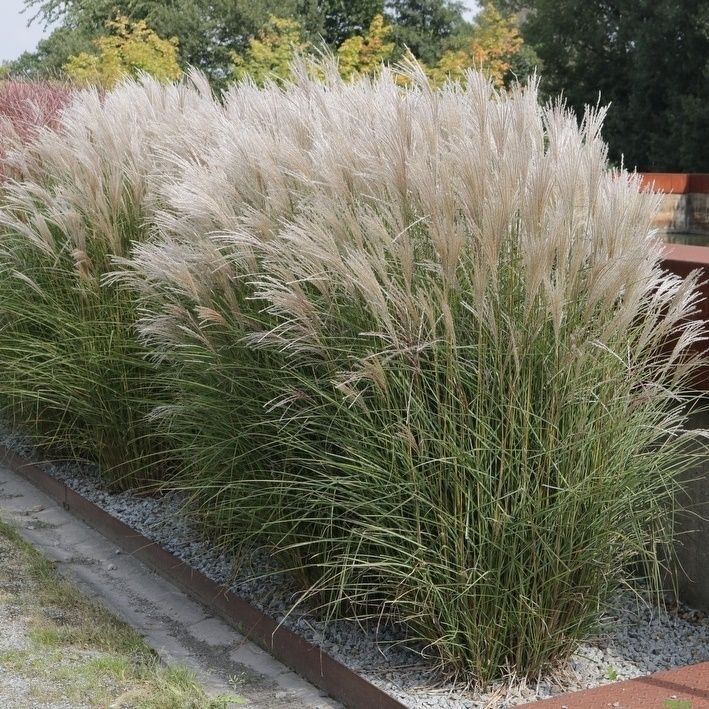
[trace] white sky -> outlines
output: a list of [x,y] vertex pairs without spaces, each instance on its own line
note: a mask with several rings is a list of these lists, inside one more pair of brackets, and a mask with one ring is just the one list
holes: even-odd
[[[33,50],[41,38],[46,34],[40,22],[33,23],[31,27],[26,27],[29,17],[28,13],[20,14],[24,6],[23,0],[0,0],[0,62],[15,59],[23,52]],[[463,4],[469,9],[466,15],[470,20],[479,6],[477,0],[463,0]]]
[[[461,0],[463,5],[468,9],[464,14],[468,20],[471,20],[480,8],[479,1],[477,0]],[[1,3],[4,0],[0,0]]]
[[31,15],[20,13],[24,6],[23,0],[0,0],[0,62],[17,58],[22,52],[34,49],[38,41],[45,35],[40,23],[35,22],[28,29],[27,22]]

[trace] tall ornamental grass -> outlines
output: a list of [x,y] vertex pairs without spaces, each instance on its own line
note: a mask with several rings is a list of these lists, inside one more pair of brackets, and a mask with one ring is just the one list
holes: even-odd
[[46,127],[53,128],[58,125],[60,113],[71,99],[71,92],[65,87],[58,84],[13,80],[0,81],[0,179],[9,172],[9,166],[5,164],[4,158],[14,145],[25,143],[33,139],[41,129]]
[[672,534],[672,513],[678,477],[689,464],[684,417],[702,324],[690,319],[696,304],[696,277],[682,279],[663,271],[651,220],[658,200],[641,192],[637,176],[609,169],[601,131],[603,112],[589,110],[581,123],[560,105],[540,106],[535,85],[500,93],[474,72],[461,84],[433,90],[415,67],[403,78],[384,71],[378,79],[344,83],[331,70],[323,82],[300,75],[293,84],[259,90],[245,82],[226,94],[224,111],[213,119],[208,143],[163,156],[173,173],[160,184],[156,237],[117,262],[113,278],[138,299],[139,329],[153,361],[171,369],[163,401],[150,415],[181,465],[170,485],[190,491],[216,541],[236,550],[246,539],[266,543],[291,564],[309,597],[326,615],[395,621],[445,669],[485,681],[509,672],[533,674],[568,654],[591,631],[609,594],[620,585],[643,581],[658,590]]
[[40,130],[34,138],[12,148],[7,157],[15,176],[0,187],[0,404],[3,416],[34,437],[38,443],[100,464],[107,481],[123,485],[135,484],[138,469],[154,478],[160,462],[146,470],[146,462],[156,451],[146,419],[156,385],[154,364],[148,361],[134,335],[135,307],[130,295],[103,280],[115,258],[128,255],[134,243],[144,241],[150,234],[154,206],[151,181],[156,174],[168,176],[171,168],[160,156],[166,144],[179,154],[183,135],[198,136],[200,129],[188,125],[191,119],[203,126],[209,123],[206,112],[217,110],[202,81],[166,88],[148,79],[140,83],[128,83],[105,95],[95,90],[79,91],[58,118],[52,130]]

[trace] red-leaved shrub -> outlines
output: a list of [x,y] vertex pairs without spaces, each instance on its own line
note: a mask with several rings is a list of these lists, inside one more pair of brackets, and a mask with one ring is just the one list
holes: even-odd
[[60,85],[50,83],[15,80],[0,81],[0,177],[5,173],[4,159],[12,143],[30,141],[42,127],[56,127],[61,110],[67,105],[71,95],[70,90]]

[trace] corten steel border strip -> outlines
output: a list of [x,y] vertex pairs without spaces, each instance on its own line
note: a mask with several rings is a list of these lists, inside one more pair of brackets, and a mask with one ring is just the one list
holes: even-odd
[[407,709],[403,704],[287,628],[278,626],[276,621],[190,566],[157,544],[105,511],[35,465],[4,446],[0,444],[0,461],[54,499],[70,512],[175,585],[236,628],[246,637],[305,679],[350,709]]
[[693,270],[699,268],[709,269],[709,248],[702,246],[679,244],[668,244],[663,244],[664,249],[661,258],[664,265],[668,268],[681,268],[685,271],[678,275],[686,275]]
[[548,699],[522,705],[516,709],[598,709],[610,707],[618,707],[622,709],[673,709],[671,707],[693,709],[707,709],[709,705],[709,661],[659,672],[650,675],[604,685],[594,688],[561,695]]
[[[697,313],[693,317],[709,322],[709,248],[700,246],[677,244],[663,244],[662,266],[669,271],[683,278],[687,277],[692,272],[696,270],[701,271],[700,281],[698,287],[701,297],[697,305]],[[709,365],[703,364],[692,379],[691,385],[704,392],[709,391]],[[701,353],[705,356],[709,354],[707,341],[703,341],[694,347],[696,353]],[[703,335],[709,337],[709,327],[705,323]]]
[[697,316],[709,321],[709,248],[701,246],[696,246],[677,244],[665,244],[662,256],[662,264],[664,268],[684,279],[696,270],[702,271],[698,287],[701,297],[698,307]]
[[709,193],[709,173],[661,173],[648,172],[644,173],[639,173],[642,180],[643,187],[662,193],[669,194],[688,194],[692,193],[703,194]]

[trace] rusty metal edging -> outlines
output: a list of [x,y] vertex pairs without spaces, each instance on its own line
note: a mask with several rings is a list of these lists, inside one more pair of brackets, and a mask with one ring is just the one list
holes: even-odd
[[287,628],[278,625],[276,621],[190,566],[163,548],[74,491],[64,484],[3,445],[0,445],[0,462],[8,466],[58,502],[67,510],[178,587],[235,627],[246,637],[305,679],[350,709],[406,709],[406,706]]
[[709,707],[709,661],[662,671],[631,679],[607,684],[592,688],[559,695],[546,699],[521,705],[516,709],[598,709],[602,707],[623,707],[627,709],[668,709],[675,708],[700,709]]

